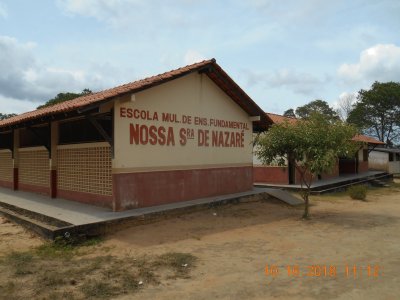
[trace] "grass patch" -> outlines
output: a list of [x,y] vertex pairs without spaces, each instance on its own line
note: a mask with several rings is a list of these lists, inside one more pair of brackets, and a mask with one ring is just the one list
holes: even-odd
[[352,199],[365,201],[366,200],[367,190],[368,190],[367,186],[363,185],[352,185],[354,186],[350,186],[347,191],[349,195]]
[[400,191],[400,181],[399,181],[395,179],[395,180],[391,182],[387,182],[388,187],[369,187],[369,192],[367,193],[374,195],[389,195],[395,193],[399,193]]
[[60,258],[69,259],[74,256],[88,254],[89,252],[94,250],[94,246],[98,245],[102,242],[102,238],[97,238],[81,240],[71,239],[67,239],[59,237],[53,242],[48,242],[36,248],[34,252],[38,256],[44,258]]
[[311,201],[317,200],[335,201],[343,199],[348,197],[348,193],[345,191],[339,191],[337,192],[327,193],[316,195],[311,195],[310,198]]
[[0,282],[0,295],[7,295],[6,299],[107,299],[125,294],[129,295],[147,286],[159,284],[163,281],[179,278],[188,278],[190,271],[195,265],[196,257],[190,254],[170,252],[157,256],[145,256],[135,257],[131,256],[117,257],[109,255],[102,256],[84,255],[91,252],[98,242],[75,246],[68,244],[55,242],[57,243],[47,243],[31,251],[19,253],[14,252],[0,260],[0,271],[4,275],[3,278],[9,278],[7,282]]
[[169,268],[175,271],[174,277],[177,278],[179,277],[186,278],[191,268],[194,264],[197,258],[191,254],[187,253],[181,253],[171,252],[162,255],[157,258],[154,262],[154,266],[158,267],[162,267]]
[[84,283],[81,287],[81,289],[86,298],[109,298],[112,296],[118,295],[118,291],[115,287],[110,284],[105,282],[99,281],[90,280],[90,281]]
[[[15,282],[10,280],[8,281],[0,284],[0,295],[10,295],[14,294],[17,289],[19,288],[15,283]],[[1,300],[1,296],[0,298]]]
[[32,267],[35,258],[33,254],[29,252],[24,252],[20,253],[16,252],[14,252],[5,257],[4,264],[10,266],[14,276],[22,276],[30,274],[34,273],[33,272]]

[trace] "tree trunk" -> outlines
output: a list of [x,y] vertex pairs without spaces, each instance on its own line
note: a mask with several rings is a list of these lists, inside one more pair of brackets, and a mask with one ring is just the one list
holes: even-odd
[[303,199],[305,203],[304,208],[304,213],[302,217],[304,219],[309,219],[309,195],[308,191],[304,193],[304,197]]

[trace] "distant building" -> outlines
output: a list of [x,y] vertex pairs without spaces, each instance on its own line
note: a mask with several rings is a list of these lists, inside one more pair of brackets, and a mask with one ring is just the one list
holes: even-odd
[[375,148],[375,149],[371,151],[369,157],[369,161],[370,169],[379,170],[394,174],[400,173],[400,149],[379,148]]
[[[362,146],[353,158],[340,158],[338,162],[331,173],[327,174],[319,174],[316,180],[333,178],[348,174],[357,174],[367,172],[369,169],[368,157],[369,149],[385,143],[364,135],[358,135],[353,138],[353,140],[362,144]],[[285,166],[278,166],[277,164],[263,165],[256,155],[253,155],[254,175],[254,182],[257,183],[278,184],[282,185],[293,184],[300,184],[301,179],[299,172],[295,169],[294,164],[287,162]],[[299,121],[298,119],[290,117],[285,117],[280,115],[269,113],[265,114],[272,120],[274,124],[279,124],[285,122],[294,123]]]

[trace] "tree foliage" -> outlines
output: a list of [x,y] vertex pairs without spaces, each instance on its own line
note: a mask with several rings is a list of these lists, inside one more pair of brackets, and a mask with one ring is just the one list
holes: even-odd
[[334,109],[329,106],[327,102],[323,100],[318,99],[313,101],[312,101],[307,104],[304,105],[296,108],[295,113],[298,118],[304,119],[308,119],[312,114],[317,113],[318,113],[324,116],[328,119],[332,121],[338,120],[339,119],[337,114]]
[[17,115],[18,114],[13,113],[9,114],[6,114],[0,113],[0,120],[2,120],[10,118]]
[[339,121],[332,122],[323,115],[319,113],[312,113],[307,120],[294,123],[285,122],[280,124],[275,124],[263,135],[258,138],[255,152],[259,159],[265,164],[276,162],[280,165],[285,165],[286,161],[292,160],[301,177],[302,194],[305,204],[304,219],[309,217],[309,196],[312,180],[320,174],[332,172],[334,167],[338,161],[338,157],[353,157],[357,151],[358,145],[350,139],[357,133],[356,128],[352,126]]
[[296,116],[294,111],[295,110],[291,108],[287,110],[283,113],[283,116],[287,117],[296,118]]
[[37,107],[37,109],[38,109],[54,105],[59,103],[77,98],[81,96],[87,95],[92,93],[92,91],[88,89],[84,89],[81,93],[70,93],[72,92],[61,93],[57,94],[57,96],[49,100],[44,104]]
[[360,90],[357,97],[358,101],[354,106],[348,117],[347,121],[355,125],[369,135],[371,135],[390,146],[399,142],[400,138],[400,83],[392,82],[381,83],[376,81],[369,90]]

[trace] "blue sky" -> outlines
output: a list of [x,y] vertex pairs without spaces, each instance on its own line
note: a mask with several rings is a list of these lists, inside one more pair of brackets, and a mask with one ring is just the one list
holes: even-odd
[[97,91],[160,73],[205,59],[216,58],[217,62],[265,111],[278,113],[307,103],[315,99],[323,99],[333,106],[346,95],[351,95],[363,88],[369,88],[374,81],[400,81],[400,1],[360,1],[356,0],[348,1],[299,0],[295,1],[249,0],[245,1],[177,0],[164,1],[156,0],[40,0],[36,1],[0,0],[0,113],[19,113],[31,110],[60,92],[72,91],[77,92],[85,88]]

